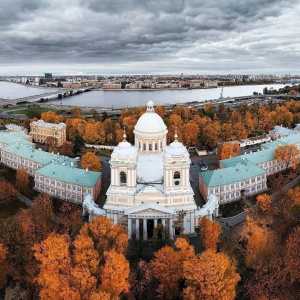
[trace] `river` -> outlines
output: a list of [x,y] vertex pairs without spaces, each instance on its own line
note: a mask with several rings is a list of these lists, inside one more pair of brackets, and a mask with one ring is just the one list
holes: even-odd
[[[139,106],[143,106],[151,98],[156,105],[183,103],[195,101],[201,102],[206,100],[219,99],[221,92],[221,87],[208,89],[183,89],[149,90],[118,90],[109,91],[105,90],[91,91],[58,100],[52,100],[47,103],[61,103],[65,105],[72,105],[84,107],[104,107],[113,108]],[[11,99],[46,93],[51,91],[52,89],[27,87],[22,85],[6,82],[0,82],[0,98]],[[253,92],[263,93],[264,87],[277,89],[286,86],[281,84],[272,84],[270,85],[255,85],[237,86],[223,87],[223,98],[232,97],[253,95]]]

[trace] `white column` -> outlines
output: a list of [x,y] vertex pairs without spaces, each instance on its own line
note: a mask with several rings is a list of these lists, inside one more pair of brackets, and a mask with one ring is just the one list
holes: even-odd
[[130,218],[128,218],[128,233],[129,239],[132,239],[132,219]]
[[194,233],[195,231],[194,225],[195,219],[194,212],[192,212],[190,216],[192,217],[190,217],[191,227],[191,233]]
[[115,212],[113,215],[113,221],[114,225],[116,225],[118,220],[117,221],[118,217],[117,219],[118,216]]
[[173,226],[172,228],[173,222],[171,221],[173,221],[171,217],[169,220],[169,238],[172,239],[173,239]]
[[143,219],[143,240],[147,240],[147,219]]
[[158,221],[157,219],[154,219],[154,228],[157,227]]
[[135,220],[136,234],[136,239],[137,241],[140,237],[139,236],[139,219],[137,219]]
[[184,219],[184,225],[183,223],[184,229],[184,233],[186,233],[184,234],[189,233],[190,228],[186,228],[188,227],[187,224],[187,216],[185,216]]
[[165,219],[162,219],[162,224],[164,227],[165,230]]

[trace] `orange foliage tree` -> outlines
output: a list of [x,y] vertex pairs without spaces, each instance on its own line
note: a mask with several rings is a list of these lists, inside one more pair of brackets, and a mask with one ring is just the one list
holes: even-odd
[[226,255],[222,253],[216,253],[214,250],[210,249],[201,254],[184,262],[184,276],[186,279],[186,287],[184,290],[184,299],[203,299],[207,300],[226,299],[234,299],[236,294],[235,289],[236,285],[240,279],[239,275],[236,271],[235,263]]
[[28,190],[29,180],[29,176],[25,170],[23,169],[18,169],[16,173],[16,188],[22,193],[27,191]]
[[300,152],[295,145],[282,145],[284,146],[279,146],[275,149],[274,156],[276,160],[281,163],[284,163],[285,168],[293,167],[295,169],[297,165],[299,162],[299,156]]
[[290,274],[290,277],[292,282],[296,281],[300,282],[300,258],[299,260],[300,254],[300,226],[299,226],[294,229],[294,230],[289,236],[287,240],[287,243],[286,248],[287,246],[286,255],[286,265],[288,270]]
[[90,144],[97,144],[99,142],[100,138],[100,137],[97,131],[96,125],[92,123],[87,123],[85,129],[85,131],[83,137],[84,142]]
[[211,222],[207,216],[203,217],[205,218],[201,218],[199,223],[200,227],[200,232],[202,243],[202,244],[206,250],[211,249],[215,251],[217,250],[217,246],[219,242],[220,242],[219,237],[222,231],[222,230],[221,226],[219,222]]
[[257,202],[256,202],[259,208],[262,212],[266,212],[270,210],[272,202],[269,195],[265,194],[258,195],[256,198]]
[[198,126],[194,121],[190,121],[184,125],[183,130],[183,143],[187,146],[196,146],[198,143],[198,137],[199,131]]
[[18,193],[14,187],[8,182],[7,182],[3,179],[1,180],[0,181],[0,204],[5,205],[10,203],[14,200],[15,200],[18,194]]
[[79,232],[79,236],[83,235],[84,236],[90,237],[93,241],[95,248],[98,252],[101,259],[102,259],[104,255],[104,251],[114,250],[119,253],[125,254],[128,244],[128,237],[127,232],[125,228],[119,224],[115,225],[110,220],[105,217],[97,217],[93,219],[93,221],[84,225]]
[[237,143],[221,143],[223,144],[219,144],[217,150],[217,154],[220,159],[225,159],[237,156],[240,150],[240,145]]
[[175,246],[180,249],[180,251],[176,251],[172,248],[168,246],[162,248],[154,254],[154,258],[151,262],[151,267],[153,275],[160,282],[159,286],[158,291],[160,295],[163,299],[170,299],[175,298],[180,294],[179,287],[179,281],[184,278],[183,273],[183,265],[184,261],[194,257],[194,248],[188,245],[187,241],[183,238],[178,238],[175,243]]
[[68,299],[80,300],[80,295],[75,291],[71,285],[71,270],[72,272],[71,260],[69,251],[70,243],[68,235],[59,235],[51,233],[47,239],[40,244],[36,244],[33,248],[35,252],[34,254],[40,265],[40,271],[37,280],[38,284],[41,286],[40,297],[42,300],[51,299],[63,300]]
[[219,122],[213,122],[215,123],[210,123],[206,125],[203,129],[203,135],[204,143],[208,145],[211,148],[215,148],[217,145],[219,138],[220,130],[220,126]]
[[101,168],[101,166],[99,158],[97,155],[91,152],[87,152],[86,154],[82,156],[82,168],[86,169],[87,168],[92,171],[96,171],[99,172]]
[[104,254],[105,263],[101,269],[101,276],[100,274],[101,284],[100,289],[111,294],[113,296],[119,296],[121,293],[128,292],[129,288],[129,282],[128,280],[130,268],[129,267],[129,263],[126,259],[122,253],[118,253],[114,250],[109,251],[105,251]]
[[43,112],[41,115],[41,119],[46,122],[51,123],[52,123],[58,124],[60,122],[60,118],[55,112],[51,111],[46,111],[48,112]]

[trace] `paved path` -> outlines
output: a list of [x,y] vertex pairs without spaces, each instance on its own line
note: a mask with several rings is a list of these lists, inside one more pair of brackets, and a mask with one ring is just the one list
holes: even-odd
[[18,198],[21,202],[25,203],[27,206],[31,207],[33,203],[34,202],[25,196],[19,193]]

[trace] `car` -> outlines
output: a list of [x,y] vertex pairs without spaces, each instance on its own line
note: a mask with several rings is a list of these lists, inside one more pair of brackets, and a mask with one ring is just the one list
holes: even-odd
[[201,162],[198,162],[199,167],[200,165],[200,170],[203,171],[208,170],[208,166],[207,165],[204,161],[199,161]]

